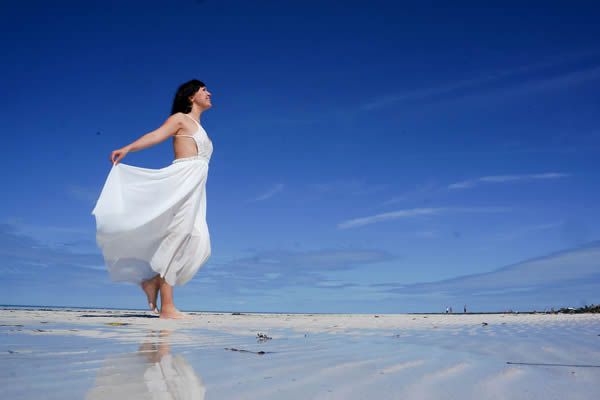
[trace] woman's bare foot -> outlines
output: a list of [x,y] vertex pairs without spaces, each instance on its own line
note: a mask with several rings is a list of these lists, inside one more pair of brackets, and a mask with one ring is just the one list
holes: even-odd
[[158,295],[161,282],[160,275],[156,275],[155,277],[149,280],[142,282],[141,286],[143,290],[147,296],[149,308],[153,311],[158,314],[159,312],[156,303]]
[[177,310],[173,305],[169,305],[162,307],[162,308],[160,312],[160,318],[163,319],[174,319],[193,320],[193,317],[190,316]]

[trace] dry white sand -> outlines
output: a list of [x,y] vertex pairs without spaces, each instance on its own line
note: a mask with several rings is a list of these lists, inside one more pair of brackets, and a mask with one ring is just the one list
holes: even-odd
[[[8,398],[88,398],[93,399],[142,398],[247,399],[427,399],[431,398],[482,399],[593,399],[600,398],[600,314],[545,314],[361,315],[193,313],[193,321],[166,321],[153,318],[151,312],[102,310],[0,310],[0,380]],[[260,340],[257,333],[263,333],[272,339]]]

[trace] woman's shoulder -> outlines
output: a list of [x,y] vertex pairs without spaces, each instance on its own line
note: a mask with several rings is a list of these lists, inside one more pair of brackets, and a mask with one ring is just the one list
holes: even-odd
[[182,112],[178,112],[174,114],[173,114],[168,118],[178,122],[181,121],[185,121],[186,119],[185,114]]
[[[170,118],[172,118],[179,123],[183,125],[195,126],[195,125],[199,123],[193,118],[188,115],[190,114],[186,114],[182,112],[178,112],[174,114],[172,114]],[[196,124],[193,123],[196,122]]]
[[167,119],[166,123],[177,126],[179,128],[186,127],[192,125],[193,125],[193,121],[191,121],[189,117],[185,117],[187,116],[182,112],[177,112],[177,113],[170,115]]

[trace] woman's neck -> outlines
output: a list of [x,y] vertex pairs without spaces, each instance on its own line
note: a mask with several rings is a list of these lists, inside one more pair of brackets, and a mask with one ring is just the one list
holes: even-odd
[[200,121],[201,115],[203,111],[195,107],[193,107],[191,111],[187,114],[190,116],[195,119],[195,120]]

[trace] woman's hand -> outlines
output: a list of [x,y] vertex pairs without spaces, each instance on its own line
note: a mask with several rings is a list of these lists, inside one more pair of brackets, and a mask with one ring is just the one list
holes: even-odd
[[112,151],[110,159],[114,166],[115,165],[128,154],[129,150],[127,146],[117,150]]
[[114,166],[115,165],[130,152],[138,151],[150,147],[159,143],[176,134],[178,130],[182,128],[184,125],[183,121],[185,118],[182,113],[177,113],[170,116],[161,127],[151,132],[146,134],[132,143],[120,149],[112,151],[110,159]]

